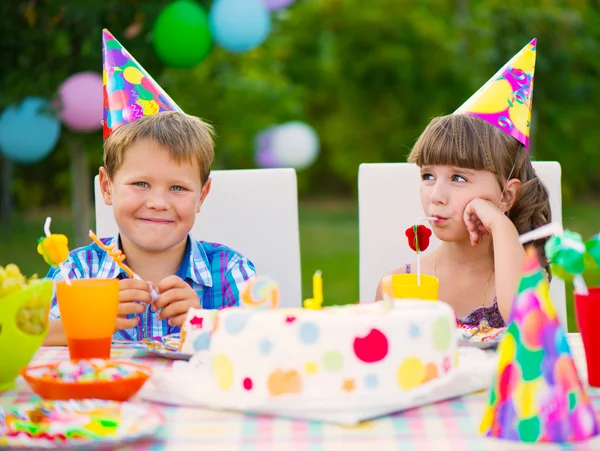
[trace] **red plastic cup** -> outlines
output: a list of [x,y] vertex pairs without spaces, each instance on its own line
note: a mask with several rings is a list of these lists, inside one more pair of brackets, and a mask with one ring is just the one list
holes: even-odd
[[600,332],[598,329],[598,319],[600,316],[600,287],[588,288],[589,295],[582,295],[575,293],[574,297],[575,301],[575,305],[576,319],[583,343],[586,357],[589,386],[600,387]]

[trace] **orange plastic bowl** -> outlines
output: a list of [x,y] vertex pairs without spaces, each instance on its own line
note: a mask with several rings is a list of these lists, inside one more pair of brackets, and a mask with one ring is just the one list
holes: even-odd
[[111,380],[76,382],[67,382],[46,377],[39,377],[29,374],[29,370],[38,370],[44,368],[55,370],[59,363],[32,365],[21,370],[21,374],[35,393],[44,399],[51,400],[86,399],[97,399],[119,401],[126,401],[136,394],[151,375],[152,371],[149,367],[125,361],[109,360],[107,365],[124,364],[137,368],[136,372],[121,379]]

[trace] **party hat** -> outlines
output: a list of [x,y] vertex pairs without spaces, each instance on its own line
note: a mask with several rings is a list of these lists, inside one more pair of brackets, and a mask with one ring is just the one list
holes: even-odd
[[104,113],[103,127],[105,140],[115,129],[124,124],[146,116],[166,111],[182,111],[179,107],[109,31],[104,28],[103,33],[103,79]]
[[468,114],[482,119],[504,131],[525,145],[529,150],[529,140],[535,63],[536,59],[536,39],[533,39],[460,107],[454,113]]
[[589,399],[580,381],[565,334],[549,296],[549,285],[539,263],[537,252],[529,247],[527,254],[519,287],[509,318],[509,325],[498,349],[499,358],[498,369],[492,384],[489,401],[480,429],[488,436],[526,442],[543,443],[547,442],[562,443],[584,440],[597,435],[599,431],[594,412]]

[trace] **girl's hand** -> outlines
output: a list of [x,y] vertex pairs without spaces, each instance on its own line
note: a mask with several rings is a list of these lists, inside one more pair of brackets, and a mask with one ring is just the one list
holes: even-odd
[[467,204],[463,216],[464,221],[470,236],[471,245],[474,246],[480,243],[485,235],[491,235],[492,231],[493,225],[497,223],[509,220],[499,208],[490,201],[479,198],[476,198]]

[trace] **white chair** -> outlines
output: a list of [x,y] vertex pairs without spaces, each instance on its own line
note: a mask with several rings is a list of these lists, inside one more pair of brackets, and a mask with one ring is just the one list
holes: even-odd
[[[382,164],[361,164],[359,168],[358,184],[359,200],[359,289],[361,301],[368,301],[374,298],[377,285],[381,278],[397,267],[415,260],[414,252],[408,246],[404,231],[413,224],[418,217],[424,215],[419,194],[420,172],[416,165],[408,163],[384,163]],[[539,177],[548,188],[553,222],[562,223],[561,178],[561,168],[559,162],[534,162],[533,165]],[[551,295],[561,322],[566,326],[566,303],[564,281],[554,277],[551,283]],[[424,254],[430,252],[440,245],[440,241],[433,234],[430,246]]]
[[[281,292],[281,307],[301,307],[301,270],[298,213],[297,182],[295,169],[280,169],[233,170],[211,171],[212,184],[211,190],[202,207],[191,233],[194,238],[223,244],[239,252],[254,263],[259,274],[267,275],[278,282]],[[104,204],[99,185],[98,176],[95,177],[95,191],[96,232],[99,237],[115,236],[118,231],[111,207]]]

